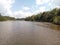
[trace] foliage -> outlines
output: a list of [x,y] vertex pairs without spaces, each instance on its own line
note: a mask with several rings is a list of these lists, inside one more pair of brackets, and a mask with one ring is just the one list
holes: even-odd
[[60,8],[56,8],[50,11],[48,11],[35,15],[34,15],[30,17],[26,17],[25,20],[30,21],[37,21],[46,22],[50,22],[58,24],[60,24]]
[[0,21],[12,20],[16,20],[15,19],[14,17],[4,16],[3,17],[0,13]]
[[58,24],[60,24],[60,16],[56,16],[58,17],[54,17],[53,23]]

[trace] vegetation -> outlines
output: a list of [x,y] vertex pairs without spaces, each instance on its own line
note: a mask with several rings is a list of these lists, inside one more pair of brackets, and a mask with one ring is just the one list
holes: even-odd
[[60,8],[56,8],[50,11],[47,11],[39,14],[28,17],[25,18],[26,21],[35,21],[46,22],[50,22],[56,24],[60,24]]
[[38,15],[33,15],[29,17],[23,18],[17,18],[6,16],[2,16],[0,13],[0,21],[13,20],[24,20],[29,21],[33,21],[46,22],[50,22],[55,24],[59,24],[60,26],[60,8],[55,8],[55,9],[48,11],[46,11],[42,13],[36,14]]
[[17,18],[14,20],[24,20],[24,18]]
[[16,18],[8,16],[2,16],[0,12],[0,21],[4,21],[11,20],[24,20],[24,18]]
[[58,24],[60,24],[60,16],[56,16],[58,17],[54,17],[53,23]]
[[16,20],[15,19],[14,17],[4,16],[3,17],[0,13],[0,21],[12,20]]

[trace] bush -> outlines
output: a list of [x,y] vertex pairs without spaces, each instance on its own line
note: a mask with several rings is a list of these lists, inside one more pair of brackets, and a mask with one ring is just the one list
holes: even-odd
[[56,16],[55,18],[54,16],[53,23],[58,24],[60,25],[60,16]]

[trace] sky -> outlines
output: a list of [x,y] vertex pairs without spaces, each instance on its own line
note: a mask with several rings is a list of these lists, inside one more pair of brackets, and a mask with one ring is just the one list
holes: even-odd
[[60,8],[60,0],[0,0],[0,13],[5,16],[9,16],[17,18],[23,18],[37,14],[41,12],[47,11],[52,9],[55,8]]

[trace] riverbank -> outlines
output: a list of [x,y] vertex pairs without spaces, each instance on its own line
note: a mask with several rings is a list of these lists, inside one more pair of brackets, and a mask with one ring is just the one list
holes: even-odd
[[30,16],[25,18],[26,21],[35,21],[44,22],[48,22],[49,23],[50,22],[55,24],[60,25],[60,8],[56,8],[49,11],[47,11],[34,15]]
[[44,22],[43,22],[34,23],[38,26],[41,26],[47,28],[49,28],[55,30],[60,30],[60,25],[57,25],[52,23]]

